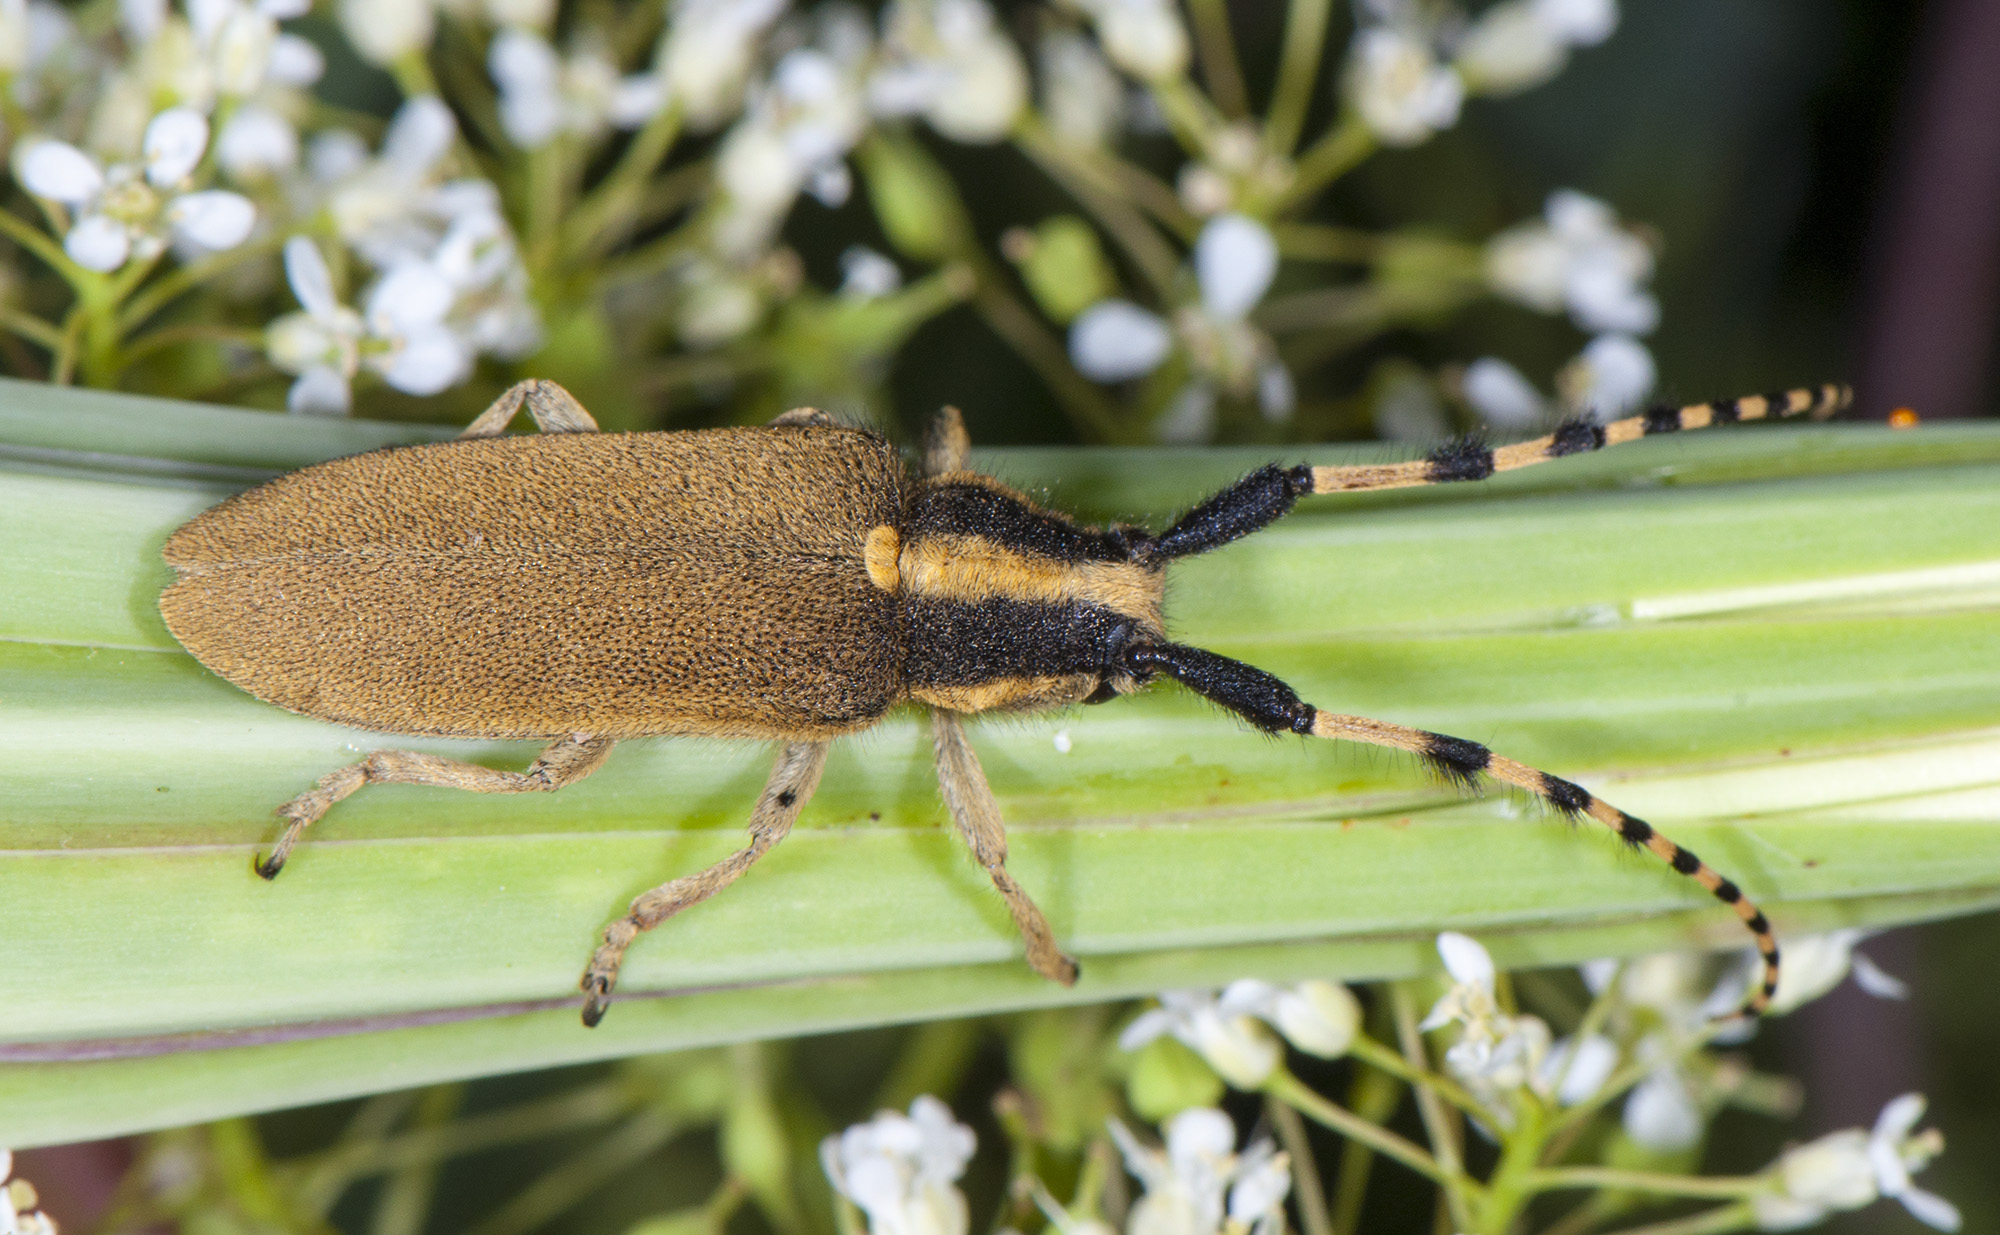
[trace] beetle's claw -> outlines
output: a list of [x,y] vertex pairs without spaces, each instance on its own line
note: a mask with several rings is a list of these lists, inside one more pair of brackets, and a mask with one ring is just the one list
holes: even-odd
[[266,858],[260,858],[253,850],[252,861],[252,869],[261,878],[268,882],[274,880],[283,868],[285,861],[283,856],[275,852]]
[[581,1014],[582,1024],[588,1028],[594,1028],[599,1024],[608,1009],[609,995],[609,984],[599,975],[587,975],[584,982],[585,999]]

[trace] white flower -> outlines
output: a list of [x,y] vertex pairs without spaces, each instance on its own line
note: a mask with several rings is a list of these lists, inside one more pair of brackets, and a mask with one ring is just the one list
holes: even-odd
[[39,1202],[34,1187],[26,1179],[10,1178],[13,1166],[12,1151],[0,1148],[0,1235],[57,1235],[56,1223],[43,1213],[31,1208]]
[[1787,941],[1781,980],[1769,1011],[1774,1014],[1789,1012],[1833,990],[1851,971],[1858,985],[1867,993],[1879,998],[1900,1000],[1908,998],[1908,985],[1884,971],[1854,948],[1871,933],[1860,929],[1844,929],[1817,935],[1805,936]]
[[1609,37],[1618,22],[1617,0],[1505,0],[1484,10],[1459,42],[1453,62],[1473,90],[1489,94],[1510,94],[1550,81],[1565,66],[1573,47],[1594,45]]
[[907,1116],[889,1110],[822,1141],[820,1151],[823,1169],[837,1191],[865,1211],[872,1235],[965,1235],[969,1223],[964,1197],[953,1184],[961,1175],[977,1144],[971,1130],[955,1121],[949,1108],[936,1098],[925,1094],[912,1102]]
[[1343,985],[1322,980],[1308,980],[1286,988],[1254,979],[1242,979],[1230,984],[1223,992],[1218,1005],[1225,1010],[1240,1010],[1272,1024],[1295,1048],[1322,1058],[1336,1058],[1347,1054],[1359,1030],[1362,1009],[1352,993]]
[[1073,31],[1057,29],[1044,34],[1036,51],[1041,85],[1041,109],[1053,137],[1067,144],[1089,148],[1102,147],[1114,137],[1123,123],[1125,111],[1125,88],[1094,43]]
[[846,63],[826,50],[808,47],[794,50],[781,59],[747,115],[725,137],[717,157],[716,181],[725,194],[725,206],[713,227],[716,246],[725,256],[745,260],[767,244],[800,192],[810,191],[828,206],[845,201],[851,183],[844,158],[863,133],[868,119],[855,76],[857,65]]
[[1655,1070],[1630,1093],[1624,1106],[1622,1124],[1628,1136],[1636,1143],[1657,1152],[1670,1153],[1690,1148],[1699,1143],[1706,1125],[1706,1118],[1685,1077],[1675,1067],[1665,1066]]
[[893,260],[866,246],[855,245],[842,252],[840,263],[844,278],[838,293],[844,298],[856,300],[869,300],[892,294],[902,285],[902,275]]
[[564,132],[592,139],[608,126],[629,129],[642,123],[663,105],[664,93],[655,74],[643,74],[621,77],[611,57],[591,40],[583,39],[567,57],[560,57],[546,39],[533,30],[510,26],[496,35],[489,49],[488,66],[499,92],[500,121],[510,140],[524,148],[540,147]]
[[[295,36],[281,35],[277,22],[303,15],[310,7],[309,0],[257,0],[252,4],[242,0],[186,0],[186,11],[195,39],[207,58],[216,91],[226,98],[242,98],[260,89],[270,77],[281,40],[309,44]],[[299,53],[295,47],[286,54],[295,59]]]
[[1200,301],[1177,312],[1172,325],[1149,311],[1121,299],[1109,299],[1088,307],[1070,324],[1069,353],[1079,372],[1101,382],[1128,380],[1152,372],[1164,362],[1178,338],[1200,374],[1155,428],[1172,440],[1201,440],[1212,423],[1213,382],[1240,396],[1256,395],[1266,416],[1279,420],[1290,414],[1294,388],[1268,335],[1245,320],[1270,286],[1278,264],[1276,243],[1265,225],[1240,214],[1221,214],[1207,222],[1197,239],[1192,259]]
[[689,124],[698,131],[713,130],[730,117],[740,105],[759,39],[785,8],[786,0],[673,0],[656,60],[657,70],[670,96],[683,106]]
[[[384,269],[401,261],[428,256],[441,234],[441,225],[465,193],[441,182],[441,170],[458,132],[450,110],[436,96],[417,96],[406,101],[393,116],[378,156],[367,158],[365,147],[345,135],[317,138],[307,158],[339,237],[375,266]],[[494,194],[491,186],[475,181],[488,194]]]
[[921,115],[943,136],[967,143],[989,143],[1007,136],[1027,100],[1027,73],[1015,44],[999,29],[987,0],[893,0],[883,17],[885,62],[871,78],[868,90],[870,108],[879,116]]
[[1240,1089],[1255,1089],[1267,1081],[1281,1061],[1281,1047],[1255,1016],[1256,999],[1226,1004],[1209,991],[1181,990],[1160,993],[1160,1006],[1141,1014],[1120,1034],[1119,1048],[1131,1052],[1162,1036],[1171,1035],[1198,1053],[1226,1082]]
[[1545,398],[1517,369],[1503,360],[1492,357],[1483,357],[1466,366],[1461,383],[1462,392],[1467,401],[1487,423],[1503,429],[1520,429],[1534,425],[1545,417],[1547,409]]
[[340,0],[338,15],[343,31],[358,52],[372,63],[387,66],[408,55],[428,49],[435,33],[437,14],[435,0]]
[[1593,1033],[1581,1039],[1565,1038],[1556,1042],[1547,1055],[1540,1070],[1532,1082],[1537,1092],[1546,1097],[1553,1096],[1560,1105],[1571,1106],[1584,1102],[1597,1093],[1609,1079],[1619,1061],[1619,1053],[1615,1043],[1602,1035]]
[[1636,339],[1626,335],[1608,334],[1594,338],[1558,376],[1558,384],[1571,410],[1610,420],[1640,406],[1655,384],[1658,375],[1650,351]]
[[1936,1130],[1910,1135],[1926,1104],[1921,1094],[1907,1093],[1886,1105],[1870,1134],[1847,1128],[1786,1152],[1773,1167],[1774,1188],[1751,1197],[1760,1230],[1783,1231],[1816,1224],[1838,1211],[1858,1209],[1881,1197],[1897,1198],[1914,1217],[1939,1230],[1956,1231],[1962,1225],[1959,1211],[1949,1202],[1912,1184],[1911,1174],[1924,1168],[1943,1149],[1943,1138]]
[[299,159],[299,142],[296,130],[283,116],[257,104],[244,104],[229,117],[217,139],[217,162],[230,177],[239,181],[253,181],[296,167]]
[[1464,85],[1451,67],[1440,65],[1429,42],[1414,31],[1373,24],[1358,32],[1350,47],[1346,81],[1348,95],[1359,116],[1380,141],[1391,146],[1414,146],[1456,123],[1463,100]]
[[1235,1127],[1223,1112],[1210,1108],[1194,1108],[1177,1113],[1164,1126],[1165,1146],[1157,1150],[1145,1146],[1117,1119],[1107,1123],[1131,1173],[1141,1181],[1147,1191],[1131,1208],[1126,1235],[1275,1235],[1283,1223],[1282,1205],[1290,1187],[1289,1159],[1266,1141],[1256,1142],[1237,1155]]
[[373,288],[361,314],[339,303],[327,267],[315,244],[303,237],[292,237],[284,248],[287,277],[304,310],[273,321],[266,333],[266,350],[277,367],[299,375],[288,396],[288,407],[297,413],[344,414],[351,404],[350,380],[363,365],[379,373],[390,386],[414,395],[432,395],[464,379],[471,367],[470,349],[446,323],[458,294],[443,273],[427,262],[407,262],[389,271]]
[[1173,0],[1073,0],[1075,6],[1091,16],[1105,54],[1118,68],[1145,82],[1180,76],[1189,67],[1190,41]]
[[1456,932],[1444,932],[1438,936],[1437,949],[1454,983],[1419,1024],[1420,1030],[1435,1030],[1455,1023],[1463,1027],[1458,1041],[1445,1051],[1445,1067],[1491,1107],[1496,1118],[1506,1125],[1512,1118],[1506,1099],[1546,1074],[1553,1040],[1547,1024],[1535,1016],[1509,1016],[1500,1009],[1496,997],[1496,971],[1490,956],[1474,939]]
[[1172,350],[1172,333],[1166,322],[1157,315],[1127,300],[1109,299],[1086,308],[1072,323],[1069,333],[1069,352],[1078,371],[1098,382],[1114,382],[1139,377],[1156,369]]
[[1577,326],[1594,333],[1648,334],[1658,324],[1659,304],[1643,286],[1651,279],[1655,263],[1650,247],[1638,236],[1617,226],[1616,215],[1606,203],[1572,190],[1559,190],[1548,197],[1543,220],[1520,224],[1495,236],[1486,247],[1486,271],[1489,284],[1500,294],[1547,313],[1567,308]]
[[221,252],[245,241],[255,221],[255,208],[246,197],[222,190],[191,191],[190,178],[208,142],[207,119],[189,108],[174,108],[155,116],[145,131],[141,162],[122,162],[103,169],[95,159],[67,143],[40,139],[25,144],[17,154],[17,177],[30,192],[72,208],[76,217],[65,238],[65,252],[82,267],[103,272],[118,270],[134,255],[146,261],[162,252],[169,236],[201,249]]

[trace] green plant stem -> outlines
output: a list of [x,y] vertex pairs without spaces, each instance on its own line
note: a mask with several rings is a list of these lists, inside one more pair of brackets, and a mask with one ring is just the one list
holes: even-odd
[[1366,159],[1378,147],[1374,134],[1356,117],[1348,115],[1309,146],[1295,162],[1293,182],[1274,198],[1272,205],[1273,213],[1287,212],[1306,202],[1328,185]]
[[[1471,1229],[1471,1204],[1477,1191],[1466,1175],[1457,1129],[1441,1105],[1435,1092],[1422,1085],[1415,1085],[1412,1091],[1445,1181],[1443,1192],[1456,1228],[1463,1232]],[[1396,982],[1389,985],[1392,1011],[1403,1056],[1414,1072],[1427,1071],[1427,1059],[1409,982]]]
[[682,111],[677,102],[655,113],[631,139],[612,170],[579,202],[564,225],[559,251],[565,258],[603,251],[616,244],[622,231],[630,227],[640,199],[646,195],[649,180],[673,148],[681,130]]
[[85,273],[48,234],[8,210],[0,209],[0,232],[34,254],[76,287],[78,276]]
[[[421,1235],[430,1210],[439,1170],[438,1161],[408,1163],[396,1169],[378,1193],[369,1235]],[[463,1085],[444,1085],[425,1090],[418,1100],[413,1121],[420,1128],[446,1126],[463,1102],[465,1091]]]
[[1297,145],[1325,51],[1325,37],[1331,5],[1330,0],[1290,0],[1277,79],[1266,117],[1265,140],[1270,151],[1288,155]]
[[1756,1225],[1755,1212],[1746,1201],[1724,1206],[1686,1217],[1640,1227],[1626,1228],[1609,1235],[1717,1235],[1750,1228]]
[[1536,1174],[1534,1167],[1547,1134],[1545,1110],[1531,1095],[1525,1094],[1516,1105],[1515,1125],[1501,1136],[1503,1147],[1500,1160],[1488,1180],[1486,1195],[1471,1230],[1489,1235],[1505,1235],[1514,1225],[1521,1210],[1536,1191],[1532,1184]]
[[1306,1117],[1401,1163],[1431,1180],[1449,1193],[1467,1192],[1477,1195],[1481,1190],[1461,1173],[1455,1178],[1441,1162],[1410,1141],[1360,1117],[1311,1090],[1290,1073],[1281,1069],[1265,1083],[1264,1092],[1271,1097],[1292,1107]]
[[50,378],[51,383],[60,386],[72,383],[86,318],[82,304],[78,302],[72,306],[61,329],[61,337],[53,355]]
[[60,328],[28,313],[5,306],[0,306],[0,329],[4,329],[40,345],[53,352],[61,347],[63,335]]
[[[1373,1150],[1361,1141],[1347,1140],[1343,1143],[1331,1223],[1335,1235],[1353,1235],[1357,1231],[1375,1158]],[[1386,1124],[1401,1103],[1404,1083],[1396,1077],[1363,1064],[1357,1067],[1348,1095],[1349,1108],[1362,1118],[1379,1125]]]
[[1336,263],[1368,264],[1378,259],[1386,247],[1387,237],[1355,229],[1304,223],[1288,222],[1275,224],[1271,229],[1280,251],[1285,257],[1296,260]]
[[143,290],[121,299],[123,306],[116,322],[121,335],[132,332],[175,299],[233,266],[263,258],[278,251],[286,240],[285,236],[271,234],[171,270]]
[[1145,279],[1155,296],[1167,298],[1180,263],[1179,257],[1150,224],[1122,196],[1117,185],[1100,170],[1088,167],[1038,125],[1023,125],[1017,134],[1017,145],[1092,214],[1132,261],[1133,268]]
[[1087,439],[1102,442],[1119,442],[1124,436],[1118,411],[1110,399],[1071,366],[1065,347],[1043,327],[1040,318],[1000,283],[999,273],[982,261],[975,266],[979,285],[972,298],[973,305],[993,330],[1033,367],[1055,395],[1061,407]]
[[1206,157],[1210,135],[1221,123],[1212,106],[1184,75],[1151,81],[1148,85],[1166,120],[1170,131],[1189,156],[1199,159]]
[[1324,1188],[1303,1122],[1294,1107],[1267,1096],[1265,1108],[1289,1157],[1294,1183],[1293,1190],[1304,1235],[1333,1235]]
[[349,1156],[375,1147],[414,1108],[420,1096],[420,1091],[403,1091],[377,1095],[364,1101],[342,1129],[333,1151],[306,1161],[284,1164],[283,1171],[296,1179],[291,1191],[294,1205],[302,1214],[323,1220],[355,1178],[347,1166]]
[[448,1158],[517,1143],[541,1139],[577,1129],[606,1123],[631,1110],[634,1104],[630,1087],[622,1081],[609,1081],[567,1092],[551,1098],[461,1119],[435,1127],[420,1127],[398,1135],[339,1147],[308,1164],[315,1169],[332,1171],[349,1181],[391,1171],[438,1162]]
[[1696,1177],[1602,1167],[1557,1167],[1532,1170],[1524,1174],[1523,1181],[1529,1191],[1583,1188],[1610,1189],[1650,1192],[1655,1194],[1720,1199],[1740,1199],[1767,1186],[1763,1176]]
[[1732,1022],[1716,1020],[1689,1037],[1671,1059],[1654,1059],[1632,1063],[1612,1075],[1604,1086],[1588,1100],[1567,1109],[1552,1122],[1551,1132],[1558,1132],[1589,1119],[1599,1110],[1658,1069],[1702,1048]]
[[1350,1051],[1353,1056],[1411,1085],[1425,1087],[1439,1094],[1467,1113],[1484,1117],[1488,1112],[1478,1100],[1451,1079],[1428,1069],[1414,1066],[1402,1056],[1363,1034],[1357,1037]]
[[682,1130],[681,1121],[659,1111],[643,1110],[604,1137],[562,1160],[472,1227],[467,1235],[521,1235],[536,1230],[586,1199],[594,1189],[657,1150]]
[[261,346],[264,337],[262,330],[196,323],[162,328],[137,339],[118,356],[117,372],[121,374],[142,359],[166,348],[189,342],[237,343],[253,347]]
[[[1614,970],[1611,979],[1593,1000],[1570,1037],[1572,1043],[1580,1044],[1600,1029],[1618,1002],[1627,965],[1621,961]],[[1559,1121],[1541,1155],[1544,1165],[1560,1160],[1588,1126],[1588,1121],[1564,1123]],[[1560,1092],[1581,1053],[1580,1049],[1572,1049],[1548,1090],[1553,1094]]]
[[1193,21],[1195,46],[1209,93],[1222,113],[1233,120],[1249,114],[1249,101],[1230,24],[1226,0],[1188,0]]

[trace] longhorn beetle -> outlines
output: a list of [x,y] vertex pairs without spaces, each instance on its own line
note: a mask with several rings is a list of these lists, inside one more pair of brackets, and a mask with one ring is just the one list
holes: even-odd
[[[788,832],[817,785],[831,740],[869,727],[906,699],[929,706],[941,793],[959,830],[1007,903],[1037,973],[1068,985],[1078,973],[1032,900],[1008,873],[1002,818],[961,722],[965,715],[1102,703],[1167,676],[1261,729],[1407,750],[1462,787],[1482,774],[1540,797],[1565,816],[1595,818],[1629,845],[1648,849],[1732,908],[1754,936],[1765,970],[1743,1013],[1761,1013],[1776,989],[1780,953],[1766,918],[1731,881],[1647,824],[1575,785],[1458,738],[1312,707],[1268,672],[1168,638],[1161,605],[1167,567],[1269,526],[1306,495],[1470,481],[1655,434],[1775,416],[1832,414],[1849,400],[1840,386],[1651,411],[1605,424],[1572,418],[1546,437],[1494,449],[1463,440],[1408,464],[1263,467],[1189,511],[1165,531],[1086,527],[967,467],[968,440],[955,409],[941,415],[914,476],[884,439],[803,408],[762,427],[606,435],[560,386],[531,380],[511,388],[452,442],[380,450],[310,466],[228,499],[177,530],[163,550],[178,576],[159,601],[168,628],[201,663],[259,698],[304,715],[380,732],[550,741],[526,772],[500,771],[436,755],[385,749],[335,771],[277,810],[287,824],[256,873],[274,879],[303,833],[333,805],[369,783],[422,784],[496,794],[556,790],[599,769],[616,741],[658,734],[770,739],[783,744],[749,824],[749,845],[714,865],[643,893],[607,928],[582,977],[586,1026],[602,1018],[625,952],[638,935],[731,884]],[[524,405],[542,433],[503,435]]]

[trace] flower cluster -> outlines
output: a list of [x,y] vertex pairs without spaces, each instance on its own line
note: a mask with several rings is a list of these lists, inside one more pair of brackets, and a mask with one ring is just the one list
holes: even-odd
[[838,1193],[865,1212],[873,1235],[965,1235],[969,1224],[965,1198],[955,1185],[977,1145],[972,1130],[956,1122],[949,1108],[935,1097],[925,1095],[913,1100],[907,1115],[888,1110],[823,1141],[820,1148],[822,1167]]
[[0,1235],[57,1235],[56,1223],[36,1208],[38,1197],[32,1185],[26,1179],[12,1178],[13,1158],[11,1151],[0,1148]]
[[1118,1041],[1121,1049],[1132,1052],[1168,1035],[1197,1052],[1223,1079],[1240,1088],[1252,1089],[1264,1084],[1281,1062],[1281,1048],[1265,1027],[1273,1027],[1297,1049],[1322,1058],[1336,1058],[1346,1053],[1358,1030],[1361,1012],[1353,994],[1341,985],[1314,979],[1284,988],[1257,979],[1241,979],[1219,993],[1197,990],[1167,991],[1159,995],[1159,1006],[1142,1013],[1123,1030]]

